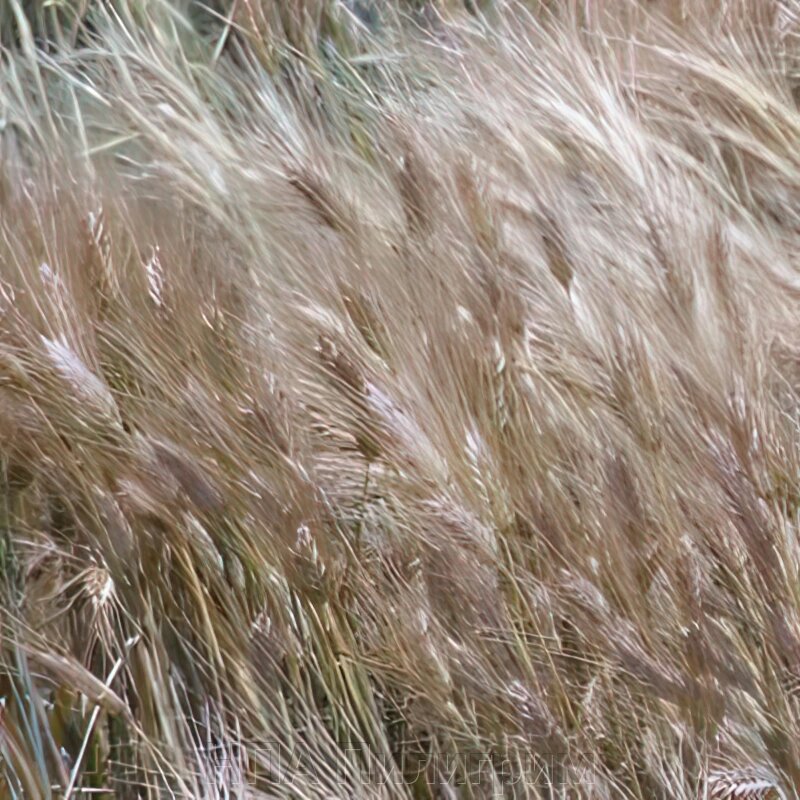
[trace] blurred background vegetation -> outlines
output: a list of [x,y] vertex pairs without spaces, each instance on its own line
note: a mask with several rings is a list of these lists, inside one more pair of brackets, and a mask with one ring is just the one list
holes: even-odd
[[[290,47],[303,51],[327,41],[342,45],[352,45],[365,31],[378,32],[386,15],[406,14],[411,22],[430,25],[438,14],[464,10],[473,14],[489,12],[494,0],[399,0],[395,2],[379,2],[375,0],[220,0],[66,0],[4,0],[0,6],[0,35],[5,46],[19,44],[30,32],[37,46],[47,49],[64,45],[75,46],[92,33],[93,16],[101,7],[133,20],[161,19],[165,28],[195,46],[202,44],[218,52],[227,44],[230,37],[238,35],[276,42],[283,39]],[[534,6],[544,6],[535,0]]]

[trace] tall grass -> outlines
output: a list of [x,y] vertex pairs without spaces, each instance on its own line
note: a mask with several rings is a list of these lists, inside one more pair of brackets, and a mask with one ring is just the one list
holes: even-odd
[[0,629],[0,796],[33,797],[538,798],[792,797],[800,783],[800,324],[800,117],[797,106],[800,5],[790,0],[431,3],[235,0],[226,3],[104,2],[9,3],[0,11],[4,49],[0,71],[0,579],[4,609]]

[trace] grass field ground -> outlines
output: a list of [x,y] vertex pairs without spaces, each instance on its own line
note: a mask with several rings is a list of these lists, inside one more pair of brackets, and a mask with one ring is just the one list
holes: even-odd
[[0,796],[35,798],[617,798],[793,797],[800,782],[800,113],[800,5],[792,0],[386,2],[314,0],[4,2],[0,3],[0,568]]

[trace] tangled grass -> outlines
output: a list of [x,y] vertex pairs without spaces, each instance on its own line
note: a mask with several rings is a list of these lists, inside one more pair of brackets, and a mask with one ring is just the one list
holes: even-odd
[[5,0],[0,75],[0,570],[4,611],[0,631],[2,797],[595,798],[793,797],[800,782],[800,117],[800,4],[792,0],[732,0],[446,3],[243,0],[206,5],[135,0],[33,3]]

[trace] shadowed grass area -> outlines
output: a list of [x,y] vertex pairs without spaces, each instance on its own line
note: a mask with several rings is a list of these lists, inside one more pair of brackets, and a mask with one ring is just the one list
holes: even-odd
[[24,3],[0,4],[0,495],[0,775],[1,797],[111,797],[602,798],[793,797],[798,782],[800,358],[798,41],[800,6],[790,1],[549,3],[188,2]]

